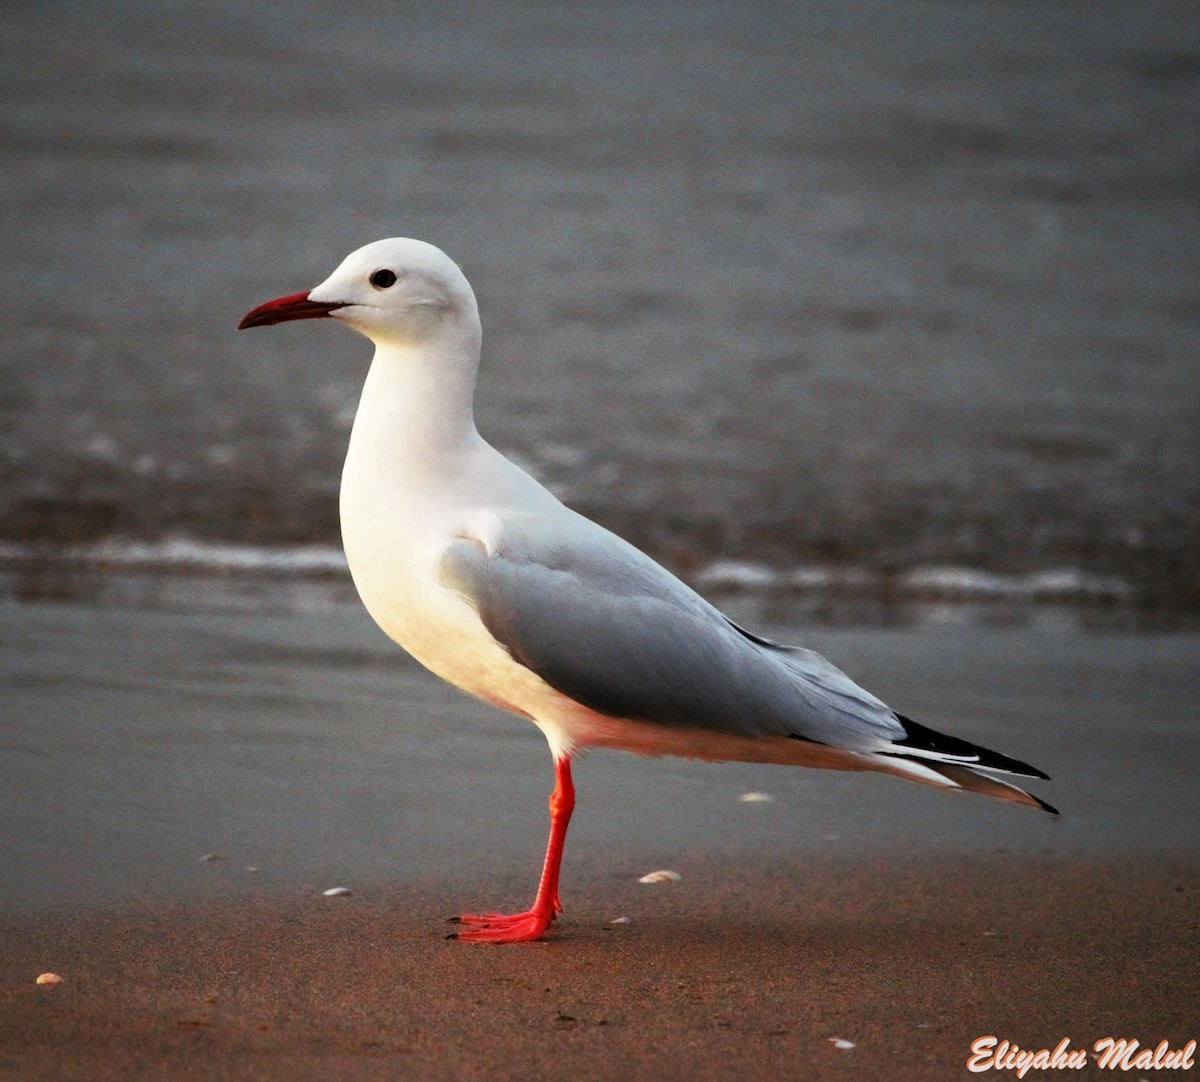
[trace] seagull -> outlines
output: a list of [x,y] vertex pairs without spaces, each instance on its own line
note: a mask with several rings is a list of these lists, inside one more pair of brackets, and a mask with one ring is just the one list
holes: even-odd
[[575,803],[571,757],[587,748],[610,748],[648,755],[881,772],[953,790],[966,790],[1053,812],[1052,806],[992,773],[1049,779],[1027,763],[930,729],[894,711],[816,652],[776,642],[741,628],[644,552],[572,510],[478,434],[472,409],[483,336],[476,297],[464,273],[442,250],[423,241],[393,237],[353,251],[317,288],[260,304],[240,320],[239,329],[331,317],[370,339],[376,347],[351,432],[340,488],[340,519],[348,566],[364,606],[385,633],[429,670],[465,692],[532,721],[547,738],[555,769],[546,855],[534,902],[524,913],[465,913],[453,938],[478,944],[540,940],[560,914],[559,875],[566,833]]

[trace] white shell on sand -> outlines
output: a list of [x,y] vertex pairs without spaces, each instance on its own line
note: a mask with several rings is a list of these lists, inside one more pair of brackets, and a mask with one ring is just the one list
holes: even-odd
[[656,870],[640,877],[638,882],[644,884],[673,883],[678,882],[682,880],[682,875],[676,871],[670,870]]

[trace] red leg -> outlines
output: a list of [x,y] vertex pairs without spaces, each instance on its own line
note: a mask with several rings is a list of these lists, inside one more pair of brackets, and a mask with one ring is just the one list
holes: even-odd
[[469,942],[492,943],[507,943],[539,940],[562,910],[558,892],[559,875],[566,833],[575,802],[575,795],[568,758],[555,759],[556,784],[549,801],[551,824],[545,861],[535,900],[528,911],[515,914],[466,914],[456,919],[458,923],[470,926],[470,930],[457,933],[450,937]]

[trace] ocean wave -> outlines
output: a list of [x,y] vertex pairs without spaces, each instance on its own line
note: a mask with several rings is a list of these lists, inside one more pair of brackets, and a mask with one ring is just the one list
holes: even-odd
[[889,574],[856,567],[807,567],[779,569],[752,562],[721,560],[709,565],[694,577],[699,586],[720,592],[732,591],[759,594],[779,592],[794,593],[842,593],[891,596],[918,600],[1103,601],[1132,602],[1135,596],[1134,588],[1123,580],[1070,567],[1047,569],[1025,574],[1001,574],[971,567],[930,565]]
[[[912,600],[1069,602],[1074,601],[1134,602],[1135,590],[1126,581],[1071,567],[1046,569],[1024,574],[1002,574],[975,568],[952,565],[929,565],[888,573],[852,566],[774,568],[757,562],[722,559],[710,564],[689,578],[697,588],[715,593],[772,594],[832,594]],[[341,547],[325,545],[293,546],[252,546],[174,538],[157,541],[108,540],[91,544],[51,548],[0,542],[0,566],[25,567],[44,565],[113,572],[227,574],[296,578],[349,578],[346,560]]]
[[323,545],[274,547],[230,544],[175,538],[152,542],[109,540],[92,544],[49,548],[8,543],[0,544],[0,564],[16,565],[45,564],[65,565],[96,569],[206,573],[219,574],[228,573],[294,576],[349,575],[345,557],[340,547]]

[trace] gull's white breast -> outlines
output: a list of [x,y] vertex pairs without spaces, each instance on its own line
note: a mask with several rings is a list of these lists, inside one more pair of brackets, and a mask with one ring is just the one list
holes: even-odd
[[[555,745],[555,718],[571,704],[510,655],[488,632],[475,609],[459,593],[439,582],[438,565],[447,547],[456,540],[468,536],[485,544],[502,530],[502,508],[489,508],[465,498],[476,490],[479,473],[494,469],[499,456],[485,444],[461,463],[453,476],[442,475],[442,482],[412,481],[380,467],[379,459],[355,453],[353,440],[343,473],[340,503],[343,542],[351,574],[365,607],[381,629],[426,668],[471,695],[535,720]],[[492,476],[496,499],[502,502],[507,487],[503,473]]]

